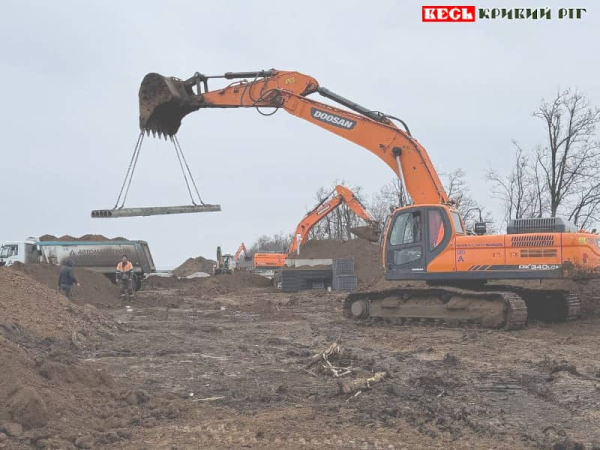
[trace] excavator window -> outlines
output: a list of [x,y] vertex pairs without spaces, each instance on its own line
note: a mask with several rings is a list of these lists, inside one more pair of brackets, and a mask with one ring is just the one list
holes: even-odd
[[422,234],[421,219],[421,211],[416,211],[414,212],[408,212],[397,216],[391,233],[390,240],[391,245],[400,245],[420,242]]
[[429,250],[430,252],[436,249],[441,243],[444,237],[445,230],[441,212],[438,210],[430,210],[428,214],[429,236]]
[[401,266],[421,260],[423,256],[422,239],[423,234],[422,225],[422,211],[400,213],[395,219],[393,227],[390,234],[390,241],[391,246],[403,246],[393,250],[393,264]]
[[457,235],[458,234],[464,234],[464,230],[462,221],[458,212],[454,211],[453,210],[451,214],[455,227]]

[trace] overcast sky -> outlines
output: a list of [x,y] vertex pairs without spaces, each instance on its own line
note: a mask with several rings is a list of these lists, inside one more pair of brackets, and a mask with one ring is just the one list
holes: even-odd
[[[113,207],[138,135],[138,89],[143,76],[150,71],[186,79],[197,71],[208,74],[266,69],[295,70],[314,76],[322,85],[365,106],[400,117],[407,122],[413,135],[424,145],[439,173],[464,168],[477,200],[498,212],[499,205],[491,199],[483,175],[490,166],[509,171],[515,138],[528,148],[540,141],[544,132],[531,114],[542,98],[553,96],[559,88],[577,87],[600,106],[598,45],[600,41],[600,9],[592,1],[480,1],[476,7],[552,7],[587,7],[584,20],[519,21],[496,20],[462,24],[421,23],[421,5],[457,2],[393,1],[313,1],[295,2],[251,1],[70,1],[3,1],[0,22],[0,126],[3,131],[0,242],[48,233],[79,235],[92,233],[148,240],[158,268],[172,268],[191,256],[213,257],[217,245],[232,253],[243,240],[249,246],[260,234],[291,233],[306,210],[314,205],[314,191],[341,178],[374,194],[394,173],[370,152],[282,111],[266,119],[253,110],[202,110],[186,117],[178,135],[205,202],[222,205],[222,212],[108,220],[90,219],[90,210]],[[172,146],[164,141],[146,139],[126,206],[186,205],[187,193]]]

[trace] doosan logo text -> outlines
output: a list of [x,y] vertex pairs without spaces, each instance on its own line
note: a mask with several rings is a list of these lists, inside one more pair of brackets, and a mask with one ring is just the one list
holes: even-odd
[[316,108],[311,108],[311,116],[319,121],[324,122],[337,127],[346,129],[351,130],[355,127],[356,121],[348,119],[320,110]]
[[423,22],[475,22],[475,12],[476,14],[475,6],[422,6],[422,18]]

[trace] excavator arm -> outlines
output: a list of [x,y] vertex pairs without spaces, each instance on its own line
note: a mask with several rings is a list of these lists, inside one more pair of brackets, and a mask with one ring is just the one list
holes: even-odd
[[372,241],[377,241],[379,237],[379,225],[354,195],[351,190],[339,184],[335,189],[338,194],[327,200],[322,202],[306,215],[298,224],[287,254],[293,254],[301,244],[305,243],[310,232],[320,221],[335,210],[339,206],[343,203],[347,205],[353,212],[367,222],[370,226],[353,228],[351,231],[359,236]]
[[237,264],[242,251],[244,252],[245,256],[247,256],[247,250],[245,244],[242,242],[240,246],[238,248],[234,256],[234,260],[236,264]]
[[301,244],[306,242],[308,235],[318,222],[332,212],[341,204],[343,200],[339,194],[326,201],[321,203],[314,209],[307,214],[298,224],[288,251],[288,254],[292,254],[296,252],[298,248]]
[[[359,145],[373,153],[382,160],[402,179],[408,193],[415,204],[449,203],[449,199],[425,149],[411,136],[408,128],[401,120],[361,106],[320,86],[315,78],[296,72],[272,70],[267,71],[234,73],[214,76],[209,76],[197,73],[186,81],[153,73],[146,75],[140,87],[140,128],[166,138],[176,134],[184,117],[191,112],[204,108],[229,108],[254,107],[266,115],[261,108],[281,108],[289,113]],[[229,80],[241,79],[221,89],[208,90],[208,81],[215,78]],[[310,99],[305,96],[317,93],[352,110],[347,110]],[[404,131],[395,125],[394,119],[403,125]]]

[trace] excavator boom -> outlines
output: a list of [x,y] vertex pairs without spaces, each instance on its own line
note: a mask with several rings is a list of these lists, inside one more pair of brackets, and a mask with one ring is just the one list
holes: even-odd
[[351,190],[341,185],[337,185],[335,190],[338,194],[327,200],[325,200],[320,203],[301,220],[297,226],[293,239],[288,250],[288,254],[293,254],[298,250],[299,246],[305,243],[311,230],[323,219],[330,214],[339,206],[343,203],[347,205],[355,214],[367,222],[368,226],[352,228],[350,231],[359,237],[370,241],[377,242],[379,238],[380,232],[379,223],[375,221]]
[[[244,107],[267,108],[279,108],[355,143],[367,149],[385,162],[404,182],[408,193],[415,204],[448,203],[449,199],[425,149],[411,136],[407,126],[394,117],[370,110],[324,88],[313,78],[298,72],[280,71],[273,69],[267,71],[231,73],[215,76],[209,76],[197,73],[186,81],[150,72],[143,80],[139,92],[141,129],[159,136],[171,136],[177,133],[183,118],[191,112],[204,108],[237,108]],[[212,79],[238,80],[221,89],[209,90],[207,82]],[[305,97],[315,92],[355,112],[310,99]],[[393,120],[399,121],[404,129],[397,127]]]

